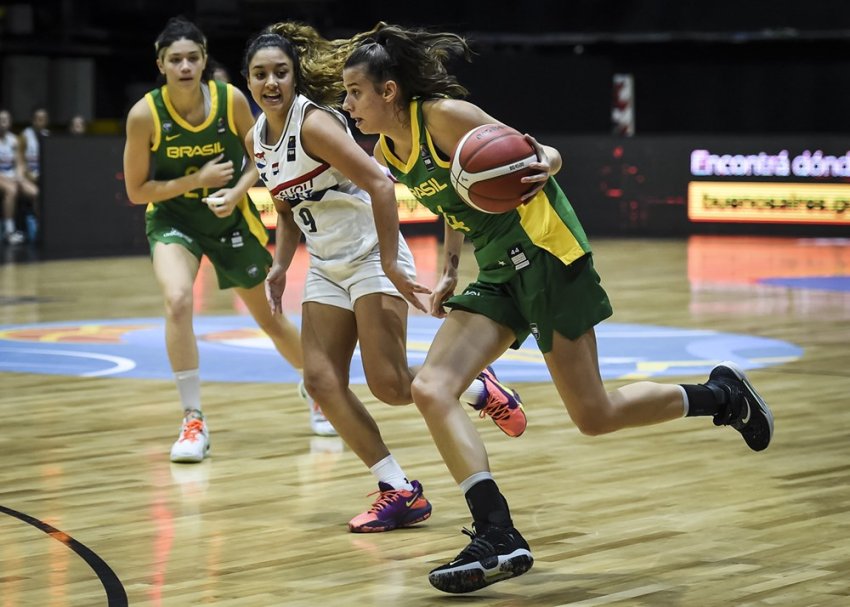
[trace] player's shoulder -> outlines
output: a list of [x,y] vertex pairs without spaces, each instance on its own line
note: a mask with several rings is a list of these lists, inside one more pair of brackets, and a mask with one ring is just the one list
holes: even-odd
[[128,113],[128,121],[141,122],[152,120],[152,113],[153,111],[151,106],[152,92],[147,93],[132,105]]
[[475,106],[466,100],[443,97],[438,97],[424,100],[421,103],[422,112],[427,117],[441,118],[448,117],[467,111]]

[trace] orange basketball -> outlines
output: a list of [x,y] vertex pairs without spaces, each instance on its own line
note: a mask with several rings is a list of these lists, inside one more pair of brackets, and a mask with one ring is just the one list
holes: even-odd
[[517,130],[502,124],[485,124],[466,133],[458,143],[452,155],[450,182],[464,202],[482,212],[494,214],[508,212],[522,204],[521,197],[536,185],[521,182],[521,178],[538,172],[528,167],[532,163],[538,161],[536,151],[530,142]]

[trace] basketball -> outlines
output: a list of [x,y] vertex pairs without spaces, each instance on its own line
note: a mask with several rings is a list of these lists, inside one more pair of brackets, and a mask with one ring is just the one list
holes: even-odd
[[530,142],[517,130],[502,124],[487,124],[472,129],[461,138],[452,155],[450,182],[465,203],[482,212],[496,214],[510,211],[522,204],[521,197],[532,189],[537,184],[522,183],[521,178],[538,172],[528,167],[532,163],[538,161],[536,151]]

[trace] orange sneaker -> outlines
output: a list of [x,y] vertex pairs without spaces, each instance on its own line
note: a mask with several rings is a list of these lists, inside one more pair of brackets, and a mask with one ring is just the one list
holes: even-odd
[[201,462],[208,455],[210,447],[209,431],[203,415],[199,410],[193,410],[187,414],[181,426],[180,435],[171,448],[170,458],[171,462],[192,463]]
[[489,366],[477,376],[484,384],[486,391],[479,398],[478,402],[471,406],[480,413],[480,417],[490,416],[498,427],[507,435],[513,437],[518,437],[524,432],[527,426],[527,419],[518,393],[500,383],[497,378],[492,367]]
[[357,533],[380,532],[389,531],[401,527],[408,527],[425,520],[430,517],[432,507],[423,494],[422,486],[417,480],[411,481],[414,490],[393,489],[390,485],[382,482],[378,483],[380,495],[368,511],[353,518],[349,523],[350,532]]

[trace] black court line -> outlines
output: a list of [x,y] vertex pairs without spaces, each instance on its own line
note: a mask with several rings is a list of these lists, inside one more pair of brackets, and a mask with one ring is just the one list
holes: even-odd
[[120,580],[110,567],[92,550],[63,532],[42,521],[28,515],[0,505],[0,511],[16,518],[42,531],[65,545],[79,555],[88,564],[98,577],[106,591],[108,607],[127,607],[128,601],[126,592]]

